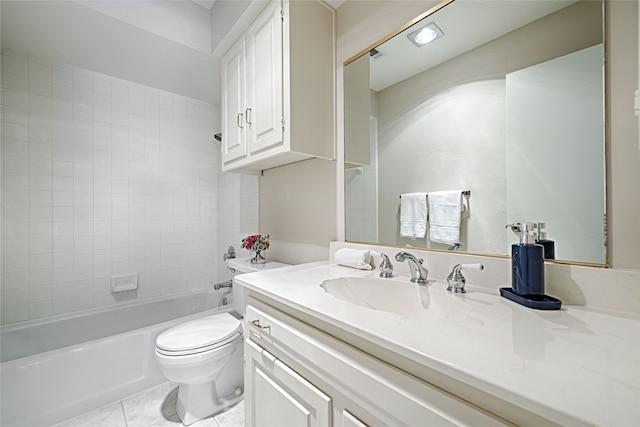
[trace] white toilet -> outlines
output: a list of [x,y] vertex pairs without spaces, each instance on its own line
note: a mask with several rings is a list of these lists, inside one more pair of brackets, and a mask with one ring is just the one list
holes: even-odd
[[[243,399],[243,330],[241,320],[244,308],[244,302],[241,290],[233,286],[233,303],[236,313],[225,312],[189,321],[173,327],[161,333],[156,340],[156,358],[165,377],[179,385],[178,397],[176,408],[178,416],[184,425],[188,425],[217,413]],[[277,262],[268,262],[264,264],[250,264],[249,258],[228,260],[228,267],[237,274],[264,270],[282,267],[287,265]]]

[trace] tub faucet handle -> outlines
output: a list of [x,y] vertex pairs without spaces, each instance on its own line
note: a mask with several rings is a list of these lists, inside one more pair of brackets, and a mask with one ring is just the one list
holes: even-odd
[[233,246],[229,246],[229,247],[226,253],[224,254],[223,255],[223,260],[225,261],[236,258],[236,255],[235,250]]

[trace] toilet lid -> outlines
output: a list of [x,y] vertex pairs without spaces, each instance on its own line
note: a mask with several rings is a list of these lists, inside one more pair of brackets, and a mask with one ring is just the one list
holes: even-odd
[[167,355],[184,355],[197,353],[210,350],[226,344],[232,341],[242,335],[242,323],[229,313],[221,313],[214,315],[204,317],[183,323],[173,327],[161,333],[156,340],[156,347],[159,353]]

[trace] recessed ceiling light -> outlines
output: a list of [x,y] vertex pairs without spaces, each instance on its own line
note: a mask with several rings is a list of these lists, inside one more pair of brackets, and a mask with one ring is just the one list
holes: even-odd
[[414,31],[407,35],[407,36],[416,46],[421,47],[443,36],[443,32],[434,22],[430,22],[424,26]]

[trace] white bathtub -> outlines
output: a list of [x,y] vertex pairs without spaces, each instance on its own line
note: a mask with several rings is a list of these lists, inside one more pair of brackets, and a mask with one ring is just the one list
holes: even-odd
[[184,295],[160,298],[52,318],[41,321],[29,321],[0,327],[0,352],[2,357],[0,365],[0,425],[4,427],[50,426],[165,381],[154,359],[155,340],[159,333],[173,325],[188,319],[231,310],[232,306],[218,307],[221,293],[208,290]]

